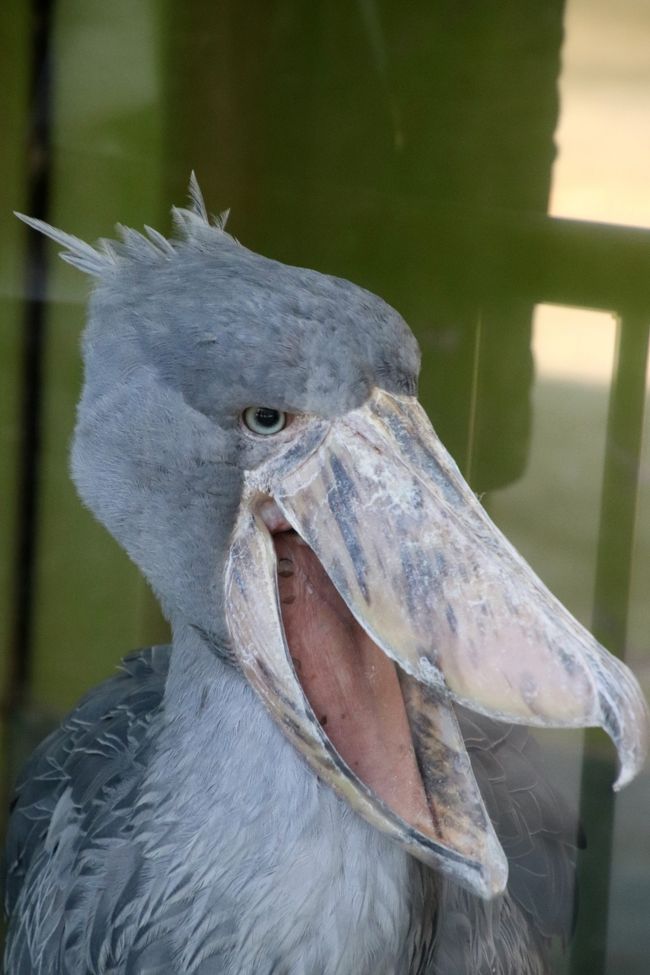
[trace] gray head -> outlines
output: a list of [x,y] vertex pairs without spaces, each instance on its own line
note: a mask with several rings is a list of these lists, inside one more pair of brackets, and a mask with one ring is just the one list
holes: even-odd
[[148,228],[146,236],[122,227],[120,242],[102,242],[95,248],[35,220],[26,221],[66,247],[64,258],[96,278],[84,341],[85,380],[72,453],[73,475],[82,498],[142,568],[173,624],[195,627],[242,672],[304,758],[357,812],[413,854],[483,896],[492,896],[506,884],[507,863],[485,810],[455,717],[453,701],[501,719],[534,725],[570,726],[602,724],[620,747],[622,785],[638,770],[645,754],[646,710],[636,680],[565,611],[491,523],[432,429],[415,397],[419,358],[416,341],[401,317],[380,299],[346,281],[272,261],[248,251],[225,233],[222,220],[210,221],[196,183],[191,181],[191,207],[172,211],[178,235],[170,241]]
[[149,227],[146,236],[120,226],[121,242],[101,242],[96,249],[60,232],[50,234],[66,247],[63,258],[96,278],[83,343],[85,378],[72,451],[72,474],[81,497],[145,573],[172,622],[180,617],[212,634],[217,645],[228,642],[223,627],[223,565],[239,499],[242,470],[269,446],[251,438],[241,419],[246,407],[263,406],[294,414],[341,415],[362,404],[376,385],[400,393],[415,393],[419,363],[418,345],[403,319],[380,298],[345,280],[275,262],[249,251],[223,230],[224,217],[210,220],[193,177],[189,209],[172,209],[176,235],[170,242]]

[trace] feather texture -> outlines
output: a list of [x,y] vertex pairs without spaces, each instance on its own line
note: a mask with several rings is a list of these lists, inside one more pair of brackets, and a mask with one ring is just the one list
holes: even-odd
[[403,975],[542,975],[548,941],[566,937],[572,925],[574,848],[565,810],[547,781],[528,733],[461,713],[460,718],[477,777],[511,866],[510,890],[485,904],[424,866],[354,812],[313,774],[232,659],[223,576],[243,498],[245,472],[258,464],[260,445],[245,441],[239,419],[247,406],[259,403],[330,423],[363,405],[377,385],[389,395],[414,394],[420,358],[416,340],[394,308],[350,282],[272,261],[241,247],[223,229],[228,214],[210,219],[195,176],[191,176],[188,207],[172,210],[175,233],[169,240],[149,227],[142,233],[118,225],[118,239],[90,246],[37,220],[26,221],[65,248],[64,258],[101,280],[92,297],[84,340],[85,379],[72,454],[72,473],[82,498],[148,578],[173,626],[174,648],[155,648],[127,657],[121,673],[90,693],[34,754],[18,786],[8,838],[7,904],[11,915],[7,956],[7,975]]
[[[104,278],[126,261],[146,264],[159,263],[172,257],[175,252],[175,240],[166,238],[158,231],[146,225],[144,234],[121,224],[115,226],[121,240],[100,239],[95,247],[78,238],[39,219],[14,211],[16,217],[33,229],[50,238],[64,250],[60,253],[61,259],[95,278]],[[196,175],[192,171],[188,188],[189,204],[188,208],[172,207],[172,220],[178,238],[185,242],[193,242],[200,248],[204,233],[224,232],[224,237],[233,243],[233,239],[223,231],[229,215],[229,210],[210,220]]]
[[[12,919],[6,966],[7,975],[145,975],[180,972],[202,975],[241,972],[291,973],[303,970],[261,955],[249,967],[235,955],[245,919],[217,909],[215,896],[229,902],[229,890],[213,891],[189,863],[164,878],[164,842],[177,842],[173,817],[157,838],[157,858],[152,859],[144,834],[134,837],[133,809],[150,803],[150,834],[165,822],[174,805],[172,794],[167,796],[168,807],[142,792],[160,718],[171,648],[155,647],[126,657],[120,673],[87,695],[59,729],[36,750],[20,779],[14,801],[7,847],[6,905]],[[508,894],[486,904],[412,862],[407,873],[394,872],[397,901],[411,898],[414,878],[419,875],[420,899],[415,898],[416,917],[411,916],[405,957],[400,967],[368,970],[407,975],[539,975],[545,971],[545,949],[552,937],[568,938],[573,916],[574,837],[564,806],[544,776],[538,748],[524,729],[507,727],[462,710],[460,720],[474,768],[501,841],[510,859],[511,879]],[[217,887],[256,863],[227,864],[232,851],[221,848],[222,865]],[[327,820],[332,831],[346,830],[347,808],[334,799]],[[318,875],[318,861],[313,861],[308,880],[317,891],[332,878]],[[323,917],[312,937],[326,937],[329,923]],[[269,901],[263,910],[281,915],[282,903]],[[313,845],[324,844],[323,835],[312,837]],[[331,954],[341,946],[326,940]],[[336,967],[331,971],[363,971]]]

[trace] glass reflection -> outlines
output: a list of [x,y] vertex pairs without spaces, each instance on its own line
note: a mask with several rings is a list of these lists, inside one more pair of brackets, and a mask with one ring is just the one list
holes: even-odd
[[[644,359],[643,333],[650,316],[647,276],[650,234],[549,220],[547,215],[650,227],[649,8],[636,0],[553,0],[461,7],[449,1],[360,0],[359,4],[239,2],[172,4],[159,0],[98,6],[73,0],[38,5],[52,15],[45,53],[38,62],[26,5],[9,0],[0,13],[0,71],[6,71],[7,138],[0,163],[3,211],[28,208],[37,166],[46,166],[51,189],[40,216],[88,239],[110,232],[113,220],[161,226],[169,199],[183,201],[189,170],[195,168],[213,208],[232,207],[231,229],[247,246],[285,261],[344,275],[380,293],[403,313],[417,334],[425,355],[420,393],[435,426],[493,515],[547,582],[580,618],[590,623],[602,532],[599,524],[615,346],[612,318],[586,321],[575,310],[539,311],[539,302],[556,302],[618,315],[639,340],[622,383],[619,445],[638,420],[639,405],[625,399],[626,388],[640,389],[634,358]],[[70,270],[49,260],[42,350],[36,495],[29,640],[18,643],[8,607],[26,570],[18,555],[24,486],[19,472],[29,386],[20,370],[27,336],[19,294],[25,291],[25,238],[16,224],[0,220],[2,263],[0,392],[3,420],[1,562],[5,788],[36,739],[131,647],[166,637],[154,602],[121,552],[81,508],[69,484],[67,451],[80,379],[78,344],[86,288]],[[589,788],[595,825],[585,857],[603,881],[596,906],[583,896],[577,954],[556,961],[555,971],[645,973],[650,944],[645,918],[650,902],[643,810],[649,809],[648,775],[617,798],[610,880],[607,829],[599,848],[597,810],[607,804],[611,757],[600,739],[588,736],[585,754],[599,768]],[[649,688],[650,461],[647,434],[641,459],[629,619],[620,650]],[[582,755],[576,735],[543,735],[553,779],[577,804]],[[47,111],[52,137],[45,151],[32,141],[43,111]],[[630,516],[633,485],[620,517]],[[623,473],[637,463],[624,452]]]

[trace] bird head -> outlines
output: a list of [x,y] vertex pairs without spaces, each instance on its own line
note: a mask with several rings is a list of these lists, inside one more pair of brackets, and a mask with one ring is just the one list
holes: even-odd
[[223,218],[210,220],[194,178],[188,208],[172,210],[177,233],[170,241],[148,227],[146,235],[120,227],[121,239],[92,246],[33,218],[21,218],[65,247],[62,257],[96,278],[83,343],[85,378],[72,451],[72,472],[81,497],[145,573],[171,622],[197,628],[213,650],[242,672],[305,761],[355,811],[415,856],[485,898],[505,889],[508,865],[483,803],[453,710],[457,703],[500,720],[536,726],[573,727],[601,725],[620,751],[619,787],[631,779],[644,761],[647,733],[646,705],[633,674],[590,635],[551,594],[490,520],[432,428],[416,397],[420,356],[416,340],[400,315],[378,297],[344,280],[269,260],[246,249],[225,232]]

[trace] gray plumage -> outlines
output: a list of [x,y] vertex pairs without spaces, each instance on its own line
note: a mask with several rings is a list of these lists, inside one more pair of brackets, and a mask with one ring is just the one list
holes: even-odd
[[380,299],[345,281],[273,262],[245,250],[223,231],[224,218],[211,222],[194,180],[191,209],[173,211],[180,237],[170,242],[148,228],[147,237],[123,227],[120,240],[91,247],[35,221],[28,221],[67,248],[65,259],[98,279],[84,340],[85,382],[73,448],[73,475],[81,496],[146,574],[173,625],[174,643],[127,657],[120,674],[91,692],[32,757],[18,785],[8,836],[7,907],[11,917],[6,963],[7,975],[441,975],[542,975],[549,939],[568,936],[573,914],[574,831],[563,805],[546,781],[538,754],[527,732],[458,711],[475,772],[511,867],[509,891],[489,902],[481,901],[419,863],[358,816],[312,773],[269,715],[233,661],[224,613],[223,566],[241,492],[242,472],[270,448],[242,437],[237,423],[250,404],[271,404],[279,410],[336,417],[362,404],[374,384],[394,393],[414,392],[420,356],[414,339],[401,317]]
[[[545,947],[553,936],[568,939],[572,918],[575,836],[564,806],[545,779],[537,747],[524,729],[508,727],[462,712],[462,725],[477,775],[513,867],[508,895],[487,903],[436,877],[362,822],[310,775],[230,667],[205,653],[188,718],[193,725],[203,713],[205,740],[191,754],[165,725],[163,699],[171,648],[161,646],[126,658],[121,673],[89,694],[65,722],[33,755],[18,786],[8,844],[7,907],[13,918],[7,970],[11,975],[76,973],[278,973],[311,972],[487,975],[491,973],[542,973]],[[258,793],[251,822],[244,819],[247,783]],[[241,722],[260,751],[242,750],[237,742]],[[249,851],[250,829],[256,837],[255,853]],[[205,774],[213,780],[205,802]]]

